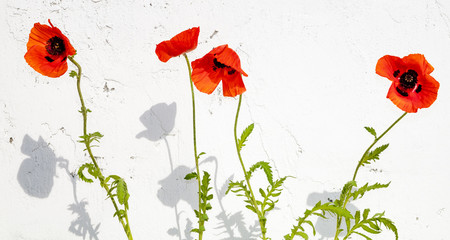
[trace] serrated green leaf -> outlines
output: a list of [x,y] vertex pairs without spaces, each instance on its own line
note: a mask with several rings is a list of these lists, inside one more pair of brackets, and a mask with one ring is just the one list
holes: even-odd
[[[312,224],[309,220],[305,220],[310,216],[315,215],[325,218],[324,212],[326,212],[347,218],[353,218],[353,217],[350,212],[346,209],[345,209],[335,206],[330,202],[323,204],[319,201],[315,205],[311,210],[306,210],[304,214],[304,217],[301,217],[297,219],[298,223],[291,229],[291,234],[285,235],[285,239],[293,239],[294,237],[295,236],[299,234],[304,233],[304,230],[301,225],[304,223],[310,224],[309,225],[313,228],[313,232],[315,232],[314,226]],[[337,231],[342,231],[342,229],[341,229]]]
[[92,168],[96,168],[95,167],[93,164],[89,163],[86,163],[81,166],[80,167],[78,170],[78,177],[83,181],[88,183],[92,183],[93,181],[93,180],[88,178],[84,176],[83,171],[83,170],[87,168],[88,170]]
[[352,194],[353,199],[355,200],[359,198],[363,197],[364,194],[369,191],[383,188],[387,188],[390,184],[390,182],[386,184],[384,184],[376,183],[372,185],[368,185],[368,183],[367,183],[362,187],[357,190],[355,190]]
[[377,138],[377,135],[375,129],[371,127],[366,127],[368,126],[364,127],[368,132],[376,138]]
[[120,204],[122,205],[126,204],[129,197],[129,194],[127,189],[127,185],[124,179],[120,178],[122,179],[117,180],[116,187],[117,185],[117,197]]
[[242,133],[240,139],[238,139],[238,148],[239,152],[245,145],[245,141],[246,142],[248,137],[252,132],[254,128],[254,124],[252,122]]
[[365,209],[363,212],[363,220],[360,221],[360,211],[355,212],[355,225],[351,229],[344,238],[344,240],[350,237],[353,233],[362,236],[367,239],[371,238],[355,230],[360,229],[372,234],[377,234],[381,232],[380,224],[384,225],[387,229],[392,231],[395,235],[398,240],[398,234],[397,229],[393,222],[389,219],[384,217],[384,213],[378,213],[373,216],[369,218],[369,209]]
[[261,161],[256,163],[250,167],[248,172],[247,173],[249,176],[249,178],[256,169],[261,169],[265,172],[266,176],[267,179],[271,186],[272,184],[273,186],[273,176],[270,164],[267,162]]
[[371,161],[373,162],[377,160],[379,160],[379,156],[389,145],[390,144],[386,144],[376,148],[375,150],[371,151],[365,156],[363,162],[362,160],[361,166],[367,165],[371,163]]

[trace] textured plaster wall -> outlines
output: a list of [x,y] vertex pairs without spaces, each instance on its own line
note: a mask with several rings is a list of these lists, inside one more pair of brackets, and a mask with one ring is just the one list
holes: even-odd
[[[438,98],[432,107],[409,115],[380,142],[391,144],[377,163],[361,169],[358,178],[359,184],[392,181],[389,188],[366,194],[364,199],[352,203],[352,210],[368,208],[383,212],[397,224],[401,239],[448,239],[450,222],[450,183],[448,150],[450,146],[450,86],[450,2],[446,0],[378,0],[218,1],[67,0],[2,0],[0,4],[0,67],[0,239],[48,240],[73,239],[125,239],[124,233],[117,220],[112,218],[113,206],[98,185],[81,182],[75,175],[79,166],[88,161],[77,138],[83,132],[74,80],[67,74],[57,80],[45,77],[32,70],[23,59],[29,32],[35,22],[46,23],[48,18],[67,35],[78,52],[77,58],[84,70],[82,85],[87,105],[91,110],[88,129],[105,134],[99,148],[93,149],[105,174],[118,174],[127,180],[131,195],[129,215],[134,239],[193,239],[188,230],[197,224],[192,210],[196,205],[196,184],[183,180],[184,175],[193,170],[191,103],[186,64],[183,58],[175,58],[166,63],[160,62],[154,53],[156,44],[187,28],[200,26],[199,46],[189,57],[193,60],[202,56],[215,46],[226,44],[236,50],[249,77],[244,79],[247,89],[243,99],[239,128],[255,122],[255,130],[242,154],[248,165],[261,160],[271,162],[276,176],[296,176],[287,181],[276,210],[269,215],[269,236],[278,240],[288,232],[297,217],[316,202],[336,198],[343,184],[351,178],[357,162],[372,139],[362,128],[369,125],[381,132],[403,113],[385,98],[390,82],[374,74],[376,61],[385,54],[403,56],[413,53],[423,53],[435,68],[433,75],[441,84]],[[222,97],[220,88],[209,96],[196,91],[197,105],[198,150],[206,152],[200,167],[211,173],[214,197],[205,239],[254,239],[256,219],[234,195],[224,195],[227,180],[243,178],[235,151],[232,132],[237,99]],[[312,239],[331,239],[335,222],[317,221],[318,235]],[[395,239],[391,232],[385,231],[374,239]]]

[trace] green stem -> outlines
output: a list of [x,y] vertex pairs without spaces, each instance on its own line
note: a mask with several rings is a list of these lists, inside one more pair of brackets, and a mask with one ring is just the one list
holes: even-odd
[[[406,116],[407,112],[405,112],[393,123],[378,137],[375,138],[373,143],[369,146],[362,156],[356,168],[353,176],[352,181],[355,181],[358,171],[361,166],[367,155],[375,144],[385,135],[405,116]],[[339,216],[337,219],[336,232],[334,240],[338,240],[339,231],[338,233],[338,231],[342,221],[342,217]],[[347,197],[343,205],[344,210],[350,199],[350,197]]]
[[251,196],[251,202],[254,208],[257,212],[262,234],[262,240],[266,240],[266,234],[267,230],[265,226],[264,216],[262,216],[262,214],[257,205],[254,194],[252,190],[248,173],[246,170],[244,163],[241,156],[240,150],[238,145],[237,130],[237,125],[242,99],[242,93],[239,97],[239,99],[238,106],[235,119],[234,130],[234,135],[237,153],[241,164],[242,169],[244,173],[246,182],[249,188],[249,189]]
[[[193,117],[193,139],[194,149],[195,161],[197,177],[199,193],[198,191],[199,213],[203,214],[201,206],[201,193],[200,195],[201,189],[201,179],[198,160],[199,156],[197,155],[196,134],[196,125],[195,102],[194,89],[192,79],[192,73],[191,69],[190,62],[186,54],[184,53],[183,55],[185,58],[188,67],[190,84],[191,90],[192,101]],[[204,222],[203,218],[199,217],[199,240],[202,240],[204,226]]]
[[[83,116],[83,136],[87,136],[87,114],[88,110],[85,106],[84,100],[82,95],[80,83],[81,83],[81,76],[82,70],[80,65],[74,60],[73,56],[68,56],[68,59],[78,68],[77,79],[77,89],[79,97],[81,104],[81,112]],[[84,141],[88,154],[94,165],[99,175],[98,177],[100,181],[100,185],[106,190],[108,196],[111,200],[116,211],[116,212],[120,212],[118,206],[114,198],[110,192],[110,188],[108,186],[104,181],[105,179],[98,165],[92,152],[90,144],[88,141]],[[129,225],[127,216],[125,216],[126,224],[123,220],[123,218],[118,215],[118,220],[122,225],[126,234],[129,240],[133,239]]]
[[405,116],[406,116],[407,112],[406,112],[400,116],[393,124],[382,133],[379,137],[375,138],[374,142],[372,143],[364,153],[359,161],[354,173],[353,178],[352,180],[355,181],[357,173],[363,162],[366,156],[374,145],[389,131]]

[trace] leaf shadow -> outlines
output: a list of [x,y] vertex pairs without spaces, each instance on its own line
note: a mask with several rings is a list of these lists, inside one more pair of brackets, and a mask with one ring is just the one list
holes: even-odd
[[[220,188],[218,188],[217,181],[218,170],[219,166],[218,161],[216,157],[209,157],[201,163],[214,162],[215,166],[214,181],[214,188],[219,204],[221,211],[216,217],[221,223],[214,229],[223,229],[220,234],[225,234],[229,235],[221,240],[255,240],[258,238],[260,231],[259,222],[256,220],[253,225],[246,227],[243,214],[241,211],[233,213],[227,213],[223,204],[223,199],[226,195],[226,190],[227,192],[229,182],[233,180],[234,174],[227,178]],[[236,229],[239,233],[240,237],[236,236],[234,229]]]

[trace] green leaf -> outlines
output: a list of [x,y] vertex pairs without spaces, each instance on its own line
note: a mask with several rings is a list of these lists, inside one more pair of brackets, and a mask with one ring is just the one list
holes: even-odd
[[325,218],[324,212],[325,213],[326,212],[350,219],[353,218],[353,217],[350,212],[346,209],[332,205],[334,204],[330,202],[323,204],[320,201],[316,203],[316,205],[310,210],[306,210],[303,217],[301,217],[297,219],[298,223],[291,229],[291,234],[286,235],[284,236],[285,240],[290,240],[294,238],[294,236],[301,236],[304,234],[306,234],[303,227],[302,226],[303,222],[308,224],[312,227],[313,231],[314,235],[315,234],[315,230],[314,226],[307,218],[312,215],[316,215]]
[[352,188],[357,186],[356,181],[348,181],[344,186],[341,192],[340,198],[335,200],[335,204],[337,207],[341,207],[345,204],[344,203],[350,196]]
[[73,70],[69,73],[69,76],[73,78],[78,76],[77,72]]
[[368,126],[364,127],[368,132],[376,138],[377,138],[377,135],[375,129],[371,127],[366,127]]
[[295,235],[299,236],[305,239],[306,240],[310,239],[309,238],[307,234],[303,232],[297,232]]
[[197,155],[197,161],[200,157],[201,156],[203,155],[207,153],[204,152],[202,152]]
[[[86,163],[82,165],[78,170],[78,175],[81,180],[88,183],[92,183],[93,181],[93,180],[88,178],[84,176],[83,171],[83,170],[87,168],[88,170],[91,169],[95,168],[95,166],[91,163]],[[90,172],[89,170],[88,172]]]
[[192,173],[187,174],[184,179],[186,180],[190,180],[194,178],[197,179],[198,177],[197,173],[196,172],[192,172]]
[[273,176],[270,164],[267,162],[261,161],[256,163],[250,167],[248,172],[247,173],[249,176],[250,178],[252,174],[257,168],[261,169],[265,172],[266,176],[267,179],[271,186],[272,184],[273,186]]
[[390,144],[385,144],[368,153],[364,158],[361,165],[364,166],[366,163],[367,165],[370,164],[372,160],[373,161],[379,160],[379,156],[389,145]]
[[117,197],[120,204],[123,205],[127,206],[128,205],[127,202],[130,195],[129,194],[127,190],[127,185],[125,181],[121,178],[119,181],[118,179],[116,184],[117,186]]
[[245,143],[248,137],[252,132],[254,128],[254,124],[252,122],[242,133],[240,139],[238,139],[238,150],[240,151],[245,145]]
[[390,184],[390,182],[386,184],[384,184],[376,183],[372,185],[368,185],[368,183],[367,183],[362,187],[352,193],[352,196],[354,200],[359,199],[357,198],[362,198],[365,193],[369,191],[383,188],[387,188]]
[[261,188],[259,188],[259,191],[262,197],[265,198],[266,196],[266,195],[263,189]]
[[384,213],[378,213],[369,218],[370,209],[365,209],[362,215],[363,219],[361,220],[360,211],[356,211],[355,216],[355,225],[349,230],[344,238],[344,240],[349,238],[353,233],[362,236],[367,239],[371,239],[371,238],[355,230],[361,229],[368,233],[375,234],[379,234],[381,231],[380,225],[384,225],[387,229],[392,231],[395,235],[398,240],[398,234],[397,229],[393,222],[389,219],[384,217]]

